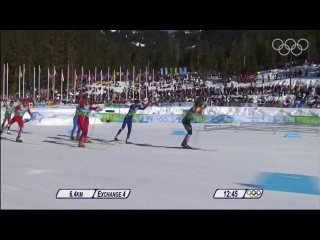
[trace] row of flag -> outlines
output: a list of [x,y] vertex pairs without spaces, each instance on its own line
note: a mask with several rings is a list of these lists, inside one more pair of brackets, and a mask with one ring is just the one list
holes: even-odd
[[[160,75],[177,74],[187,74],[187,67],[181,68],[183,67],[178,67],[180,68],[160,68]],[[72,79],[75,74],[75,79],[78,81],[80,77],[76,74],[74,70],[68,70],[68,75],[69,79]],[[121,71],[122,72],[116,71],[111,76],[111,80],[114,80],[115,76],[116,77],[122,76],[125,77],[125,72]],[[58,77],[58,74],[54,66],[53,70],[53,74],[52,72],[51,74],[48,67],[48,76],[49,78],[53,78],[53,76]],[[96,79],[99,80],[101,79],[101,75],[99,73],[98,77],[89,74],[88,77],[91,80],[95,81]],[[21,68],[21,66],[19,66],[19,74],[20,78],[22,78],[24,73],[25,73],[25,67]],[[136,79],[137,81],[140,77],[145,77],[147,73],[147,71],[146,71],[142,73],[141,72],[136,75]],[[135,76],[135,71],[133,67],[133,72],[129,74],[131,78]],[[61,78],[64,82],[64,78],[63,69],[61,69]],[[39,73],[41,73],[41,69],[39,65]],[[82,68],[82,72],[84,72],[83,67]],[[149,78],[151,76],[150,72],[149,74]],[[90,69],[89,72],[90,74]]]
[[[87,80],[95,82],[96,81],[101,81],[110,79],[111,81],[115,81],[117,77],[121,82],[122,78],[125,81],[134,80],[137,82],[143,78],[152,81],[155,79],[155,73],[154,69],[150,73],[148,67],[145,68],[145,70],[139,69],[137,72],[134,65],[132,71],[127,70],[124,72],[120,67],[119,71],[113,70],[113,72],[110,72],[110,68],[108,66],[107,74],[103,75],[102,69],[98,75],[97,72],[97,67],[95,67],[94,74],[90,74],[90,69],[88,75],[85,75],[83,65],[81,69],[81,74],[77,74],[77,70],[70,70],[68,65],[67,70],[67,100],[68,96],[69,82],[73,83],[73,87],[74,95],[76,94],[77,83],[83,80]],[[55,82],[59,77],[58,71],[56,69],[54,65],[51,71],[49,67],[47,70],[47,74],[43,75],[43,77],[47,76],[47,92],[49,92],[50,87],[55,90]],[[3,77],[2,75],[3,82],[2,89],[3,95],[8,96],[8,87],[9,83],[8,79],[9,73],[9,67],[8,63],[3,65]],[[33,97],[35,100],[35,88],[40,89],[40,82],[42,74],[41,68],[39,64],[38,69],[38,74],[36,74],[36,67],[33,68],[33,82],[32,87],[33,93]],[[187,74],[187,67],[180,67],[178,68],[160,68],[160,74],[162,75],[175,74]],[[25,64],[21,65],[23,66],[19,66],[19,85],[18,83],[19,91],[19,98],[20,96],[20,82],[22,79],[22,97],[25,98],[25,77],[26,73]],[[60,96],[62,96],[63,89],[62,88],[64,84],[65,80],[63,69],[61,69],[60,78],[60,92]],[[36,87],[36,75],[38,79],[38,83]],[[83,84],[79,85],[82,91]],[[54,99],[54,90],[52,98]],[[49,95],[47,97],[49,100]]]

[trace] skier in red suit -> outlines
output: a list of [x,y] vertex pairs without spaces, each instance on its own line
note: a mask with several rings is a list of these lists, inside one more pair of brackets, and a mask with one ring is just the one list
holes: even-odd
[[24,114],[27,112],[32,116],[32,113],[29,107],[29,101],[26,99],[24,99],[21,104],[17,105],[14,109],[14,116],[7,125],[2,128],[1,131],[1,135],[5,128],[10,128],[13,123],[17,122],[19,126],[19,131],[16,140],[16,142],[22,142],[22,140],[20,139],[22,131],[24,126],[23,119]]
[[79,139],[79,147],[84,147],[86,146],[82,143],[84,142],[89,143],[91,142],[88,138],[87,136],[89,127],[89,117],[91,110],[96,110],[100,107],[93,107],[93,106],[89,101],[89,100],[86,95],[79,101],[78,126],[79,125],[82,132]]

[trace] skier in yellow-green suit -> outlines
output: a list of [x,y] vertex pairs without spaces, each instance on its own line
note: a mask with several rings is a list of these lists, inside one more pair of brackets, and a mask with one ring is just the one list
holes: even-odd
[[189,109],[185,117],[183,118],[182,123],[187,132],[181,144],[182,147],[185,148],[191,148],[188,144],[188,142],[192,134],[192,129],[191,120],[193,120],[196,114],[197,115],[201,115],[206,107],[206,104],[203,104],[202,97],[201,99],[200,97],[196,99],[194,106]]
[[[2,128],[3,128],[7,120],[8,124],[9,123],[11,119],[11,116],[14,110],[14,102],[12,101],[11,100],[9,104],[6,104],[6,103],[2,106],[5,107],[6,107],[5,115],[4,116],[4,120],[2,124]],[[10,127],[9,125],[7,132],[9,135],[10,131]]]

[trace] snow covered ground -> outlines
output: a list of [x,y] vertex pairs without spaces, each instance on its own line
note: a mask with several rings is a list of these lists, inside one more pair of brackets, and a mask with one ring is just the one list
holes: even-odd
[[[15,143],[18,127],[15,123],[11,128],[13,134],[2,133],[1,138],[1,209],[8,209],[320,209],[320,137],[313,133],[302,133],[286,137],[288,133],[245,130],[236,132],[232,130],[222,130],[204,131],[204,124],[193,124],[193,133],[188,144],[203,150],[190,150],[179,148],[185,132],[181,123],[164,123],[142,124],[134,123],[130,140],[137,144],[131,145],[111,142],[122,123],[103,123],[90,119],[89,136],[97,143],[86,144],[87,148],[78,148],[76,142],[69,140],[71,125],[63,123],[51,125],[47,122],[42,124],[26,123],[22,137],[23,143]],[[62,199],[56,198],[59,189],[73,190],[94,189],[131,189],[131,194],[125,199],[84,199],[75,197]],[[214,199],[213,195],[217,189],[229,190],[238,189],[265,189],[260,199]],[[127,128],[119,135],[122,140],[126,138]],[[109,141],[103,144],[101,140]]]

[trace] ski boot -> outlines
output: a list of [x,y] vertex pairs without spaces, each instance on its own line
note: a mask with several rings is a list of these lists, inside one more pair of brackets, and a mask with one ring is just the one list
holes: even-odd
[[187,143],[183,142],[182,143],[181,145],[183,148],[190,149],[193,147],[190,147]]

